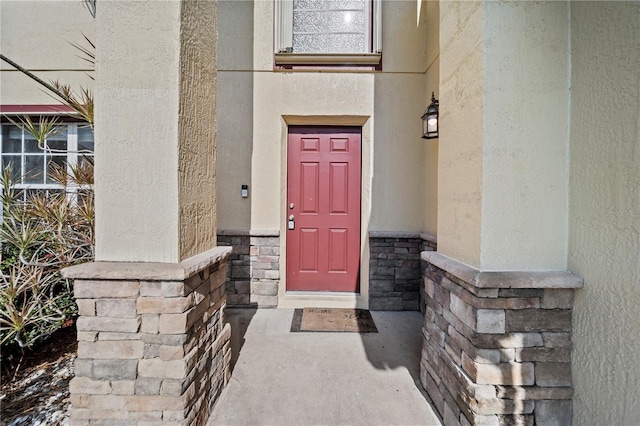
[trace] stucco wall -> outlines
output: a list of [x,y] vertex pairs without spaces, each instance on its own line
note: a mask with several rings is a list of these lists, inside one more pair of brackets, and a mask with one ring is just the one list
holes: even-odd
[[640,2],[577,2],[571,4],[572,92],[570,171],[570,223],[568,269],[585,278],[584,288],[577,291],[574,308],[573,335],[574,424],[579,425],[620,424],[636,424],[640,418],[640,368],[640,342],[638,338],[640,293],[640,82]]
[[179,200],[180,218],[179,222],[180,260],[185,259],[210,249],[216,245],[216,161],[215,157],[216,119],[216,72],[217,10],[215,2],[198,2],[184,1],[182,5],[181,19],[180,86],[179,127]]
[[96,259],[102,261],[176,262],[212,248],[216,238],[215,176],[216,2],[125,2],[101,3],[97,19],[98,56],[97,60],[96,157]]
[[[286,128],[282,119],[282,115],[358,115],[373,116],[373,76],[365,74],[335,74],[299,73],[295,74],[275,73],[255,73],[254,78],[254,121],[253,126],[254,140],[252,156],[252,186],[251,229],[266,230],[280,229],[284,225],[283,212],[286,183],[284,176],[286,166],[284,152],[286,137]],[[364,157],[362,166],[370,162]],[[356,105],[352,99],[359,99]],[[363,187],[368,187],[365,181]]]
[[[383,69],[382,73],[340,72],[286,72],[273,70],[273,2],[220,1],[220,13],[218,102],[219,204],[218,227],[224,229],[278,230],[282,227],[283,173],[283,145],[287,134],[282,115],[347,116],[362,115],[371,117],[367,124],[373,145],[370,158],[363,159],[369,182],[363,182],[363,196],[372,207],[370,230],[399,230],[419,232],[423,228],[424,188],[422,178],[424,141],[420,139],[420,115],[424,109],[425,35],[425,2],[383,2]],[[240,198],[240,186],[246,183],[250,185],[250,198]],[[247,36],[252,37],[252,44],[248,43]]]
[[178,133],[180,33],[180,2],[100,2],[96,23],[97,54],[96,146],[95,183],[96,195],[96,258],[100,261],[141,261],[174,262],[179,261],[178,150]]
[[427,63],[425,40],[426,36],[426,1],[406,2],[384,1],[382,5],[383,31],[383,68],[381,73],[376,73],[374,80],[374,148],[371,215],[370,229],[374,231],[407,231],[418,232],[422,230],[425,199],[424,182],[420,175],[423,168],[425,141],[421,139],[421,125],[420,118],[424,110],[425,74]]
[[438,250],[444,254],[482,270],[565,270],[566,264],[568,171],[567,156],[569,94],[569,16],[566,2],[441,2],[440,7],[440,100],[441,128],[439,140],[438,187]]
[[[54,2],[34,1],[9,1],[3,0],[0,4],[0,52],[20,65],[32,71],[45,81],[58,80],[75,88],[92,86],[92,80],[85,74],[92,67],[77,56],[80,52],[68,43],[74,43],[88,46],[82,34],[86,35],[90,40],[95,40],[95,20],[83,6],[81,1],[58,1]],[[44,92],[38,84],[0,60],[0,104],[47,104],[58,103]]]
[[[421,5],[426,16],[426,61],[425,84],[425,94],[422,114],[431,101],[431,94],[433,91],[437,100],[440,96],[439,88],[440,68],[440,57],[439,34],[440,14],[438,1],[423,1]],[[422,231],[433,235],[437,234],[438,159],[439,138],[434,140],[423,141],[423,161],[424,201]]]
[[569,91],[569,7],[567,2],[485,2],[484,7],[483,36],[484,100],[483,110],[482,179],[481,270],[565,270],[566,264],[568,171],[567,157]]
[[[253,29],[254,16],[253,1],[233,1],[223,0],[218,2],[218,29],[219,39],[217,55],[218,70],[217,85],[217,161],[216,166],[218,178],[217,185],[218,227],[222,229],[250,229],[251,213],[251,203],[253,192],[251,184],[251,161],[253,142]],[[241,198],[241,188],[243,184],[249,185],[249,198]]]
[[421,232],[423,223],[424,191],[424,182],[422,178],[424,141],[421,137],[421,125],[420,118],[425,107],[423,93],[425,93],[425,79],[423,73],[392,74],[383,73],[375,76],[374,85],[374,146],[371,219],[370,231],[402,231]]
[[437,222],[438,252],[478,268],[480,261],[480,235],[481,213],[483,109],[484,83],[482,24],[483,26],[483,10],[481,1],[463,2],[440,2],[440,135],[438,141],[438,205]]

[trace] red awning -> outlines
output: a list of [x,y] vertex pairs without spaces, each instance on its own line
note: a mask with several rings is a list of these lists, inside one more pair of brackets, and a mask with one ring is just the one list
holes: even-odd
[[59,104],[39,104],[41,105],[30,104],[20,105],[4,104],[0,106],[0,114],[9,115],[63,115],[76,114],[72,109],[65,105]]

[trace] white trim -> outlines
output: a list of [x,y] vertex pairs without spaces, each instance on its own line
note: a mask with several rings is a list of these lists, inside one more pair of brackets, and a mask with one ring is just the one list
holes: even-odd
[[293,40],[293,0],[276,0],[276,30],[275,53],[292,52]]
[[276,65],[364,65],[377,66],[381,60],[381,54],[376,53],[342,54],[325,54],[303,53],[275,53],[275,61]]
[[[72,168],[77,164],[78,158],[78,128],[77,124],[71,124],[68,126],[67,149],[67,173],[72,173]],[[67,199],[73,201],[75,193],[78,191],[75,185],[70,185],[72,191],[68,195]]]
[[77,124],[71,124],[68,126],[67,141],[67,171],[71,174],[71,167],[77,164],[78,158],[78,128]]
[[372,0],[372,11],[373,15],[372,20],[373,25],[372,32],[372,37],[373,45],[371,51],[373,53],[382,53],[382,9],[381,5],[383,0]]

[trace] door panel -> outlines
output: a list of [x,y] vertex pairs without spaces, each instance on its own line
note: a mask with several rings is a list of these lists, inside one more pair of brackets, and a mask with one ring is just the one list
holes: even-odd
[[329,188],[329,198],[330,202],[329,211],[332,214],[348,213],[348,192],[349,188],[348,173],[349,163],[330,163]]
[[288,156],[287,220],[293,216],[294,229],[287,229],[287,290],[359,292],[360,244],[361,163],[361,128],[290,127],[289,131],[287,152]]
[[318,245],[318,229],[302,228],[300,231],[300,245],[299,256],[300,270],[307,272],[318,272],[318,252],[319,254]]
[[301,208],[301,212],[307,214],[319,214],[319,198],[317,195],[320,190],[320,186],[319,171],[320,167],[319,163],[308,163],[301,163],[301,192],[300,196]]
[[348,229],[329,229],[329,272],[340,272],[347,273],[348,257]]

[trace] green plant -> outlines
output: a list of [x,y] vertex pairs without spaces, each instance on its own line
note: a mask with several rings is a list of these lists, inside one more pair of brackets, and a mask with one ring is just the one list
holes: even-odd
[[[84,158],[77,165],[70,167],[61,167],[55,163],[50,162],[48,175],[62,188],[59,192],[30,192],[25,195],[12,181],[10,163],[0,175],[2,217],[0,223],[0,346],[16,345],[21,348],[30,347],[37,341],[46,337],[78,314],[73,295],[72,283],[61,276],[60,271],[63,267],[94,260],[95,212],[93,198],[93,162],[88,158]],[[4,61],[45,88],[52,96],[72,110],[74,115],[83,119],[93,131],[94,120],[94,100],[91,90],[82,87],[78,95],[67,85],[54,81],[48,83],[0,53],[0,60]],[[40,118],[36,124],[26,115],[17,121],[10,119],[13,124],[20,127],[33,136],[41,150],[48,150],[45,140],[59,131],[58,118]],[[95,65],[95,45],[84,35],[87,47],[71,43],[91,65]],[[91,13],[95,18],[95,0],[83,0]]]
[[0,283],[0,344],[5,345],[14,343],[22,348],[29,347],[35,342],[43,337],[47,336],[60,327],[68,317],[69,313],[78,311],[70,304],[68,287],[59,288],[66,284],[60,281],[55,274],[48,273],[42,268],[17,263],[11,267],[7,274],[3,274]]
[[[4,346],[11,345],[30,347],[37,341],[49,335],[78,313],[73,297],[72,284],[60,275],[60,269],[75,264],[94,260],[94,214],[92,185],[93,181],[93,164],[89,161],[82,161],[68,171],[51,162],[49,175],[63,187],[62,191],[53,193],[35,192],[28,194],[24,201],[11,179],[10,166],[5,169],[0,177],[1,195],[3,214],[0,230],[0,240],[2,244],[2,255],[0,289],[0,344]],[[82,189],[82,195],[78,197],[78,189]]]

